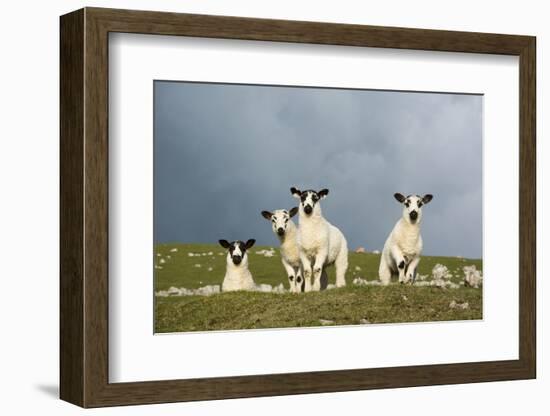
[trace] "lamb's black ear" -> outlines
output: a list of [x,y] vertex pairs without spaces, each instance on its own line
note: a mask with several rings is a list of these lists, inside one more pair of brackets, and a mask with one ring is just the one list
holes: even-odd
[[394,197],[398,202],[403,203],[405,201],[406,197],[400,193],[396,193],[395,192]]
[[326,189],[323,189],[318,192],[317,193],[320,198],[323,198],[327,196],[329,192],[329,190],[325,188]]
[[267,211],[263,211],[262,210],[261,215],[268,220],[271,220],[273,214],[271,212]]
[[433,198],[433,195],[431,194],[427,194],[422,197],[422,202],[425,204],[429,203]]
[[301,191],[298,189],[294,187],[291,187],[290,190],[291,194],[296,198],[300,198],[301,196]]
[[250,249],[255,243],[255,239],[249,239],[245,244],[246,249]]
[[229,248],[230,244],[227,240],[219,240],[219,244],[224,248]]
[[289,217],[291,218],[293,217],[298,213],[299,209],[298,207],[294,207],[290,209],[289,213]]

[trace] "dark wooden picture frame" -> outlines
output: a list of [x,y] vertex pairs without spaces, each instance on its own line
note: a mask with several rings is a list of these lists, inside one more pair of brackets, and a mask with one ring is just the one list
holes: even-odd
[[[60,69],[61,210],[60,275],[60,395],[63,400],[85,407],[91,407],[342,391],[536,378],[536,145],[535,141],[536,113],[536,38],[525,36],[444,31],[230,17],[91,8],[86,8],[62,16],[60,20]],[[520,69],[519,94],[520,139],[518,149],[520,157],[519,260],[519,359],[515,360],[298,373],[123,383],[109,383],[108,372],[108,128],[108,34],[115,32],[286,42],[509,55],[518,56]]]

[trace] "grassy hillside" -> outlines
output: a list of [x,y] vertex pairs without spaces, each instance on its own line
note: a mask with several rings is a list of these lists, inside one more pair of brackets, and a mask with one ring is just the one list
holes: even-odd
[[[360,277],[367,280],[376,280],[380,255],[368,253],[350,253],[348,271],[346,278],[348,286],[340,289],[300,294],[281,294],[252,292],[225,293],[207,296],[156,297],[155,314],[155,332],[172,332],[258,328],[291,327],[371,323],[409,322],[478,319],[482,318],[482,290],[463,287],[456,289],[445,289],[394,284],[387,287],[372,286],[360,287],[352,285],[353,278]],[[160,244],[155,249],[155,291],[166,290],[172,287],[198,288],[207,285],[221,285],[225,271],[225,251],[217,245],[195,244]],[[265,283],[275,286],[283,283],[287,288],[287,280],[277,248],[273,257],[266,257],[256,252],[270,247],[258,246],[249,251],[249,267],[257,284]],[[482,266],[481,260],[466,259],[451,257],[433,257],[425,256],[419,264],[419,274],[430,275],[434,264],[440,263],[448,267],[453,275],[452,281],[458,283],[462,281],[462,266],[474,264],[481,270]],[[468,302],[468,308],[464,309],[448,307],[452,300],[459,303]],[[334,283],[334,268],[328,268],[329,283]]]

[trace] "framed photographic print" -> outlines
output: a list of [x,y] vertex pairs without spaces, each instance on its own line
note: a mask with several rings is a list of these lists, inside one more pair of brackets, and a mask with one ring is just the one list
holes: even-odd
[[536,374],[535,175],[535,37],[89,8],[61,16],[61,389],[61,399],[86,407],[311,393],[535,378]]

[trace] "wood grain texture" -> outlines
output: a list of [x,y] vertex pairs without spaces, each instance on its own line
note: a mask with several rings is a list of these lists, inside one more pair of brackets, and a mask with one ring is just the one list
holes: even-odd
[[87,13],[93,14],[93,19],[99,21],[104,29],[113,32],[136,33],[234,39],[322,44],[353,46],[444,51],[518,55],[528,43],[530,38],[525,36],[434,30],[326,23],[219,16],[142,11],[133,11],[110,9],[86,8]]
[[84,406],[83,378],[86,371],[83,358],[84,338],[84,318],[83,309],[84,299],[83,276],[84,235],[83,222],[83,198],[84,194],[83,177],[84,166],[83,149],[84,118],[83,109],[84,80],[83,76],[84,62],[84,12],[80,10],[61,19],[60,26],[60,181],[60,398]]
[[[88,407],[327,392],[534,378],[536,374],[535,293],[536,206],[535,93],[535,38],[525,36],[458,32],[229,17],[89,8],[61,17],[61,397],[69,402]],[[520,253],[520,321],[519,360],[352,370],[127,383],[108,383],[108,75],[108,32],[115,32],[305,43],[513,55],[520,57]]]
[[85,11],[85,42],[86,48],[84,54],[86,65],[84,69],[85,89],[85,111],[84,148],[85,168],[84,179],[85,189],[84,204],[85,218],[84,222],[85,244],[84,270],[85,274],[84,285],[86,295],[84,309],[86,318],[84,324],[86,339],[84,352],[86,365],[85,382],[85,407],[96,402],[108,380],[108,232],[108,74],[108,33],[100,27],[98,21]]
[[519,274],[520,278],[519,302],[520,308],[519,326],[520,346],[520,359],[528,369],[532,378],[536,378],[536,41],[534,37],[523,50],[520,55],[520,103],[519,107],[520,121],[520,141],[519,145],[520,161],[520,183],[519,187],[520,201],[520,222],[519,226],[520,242]]

